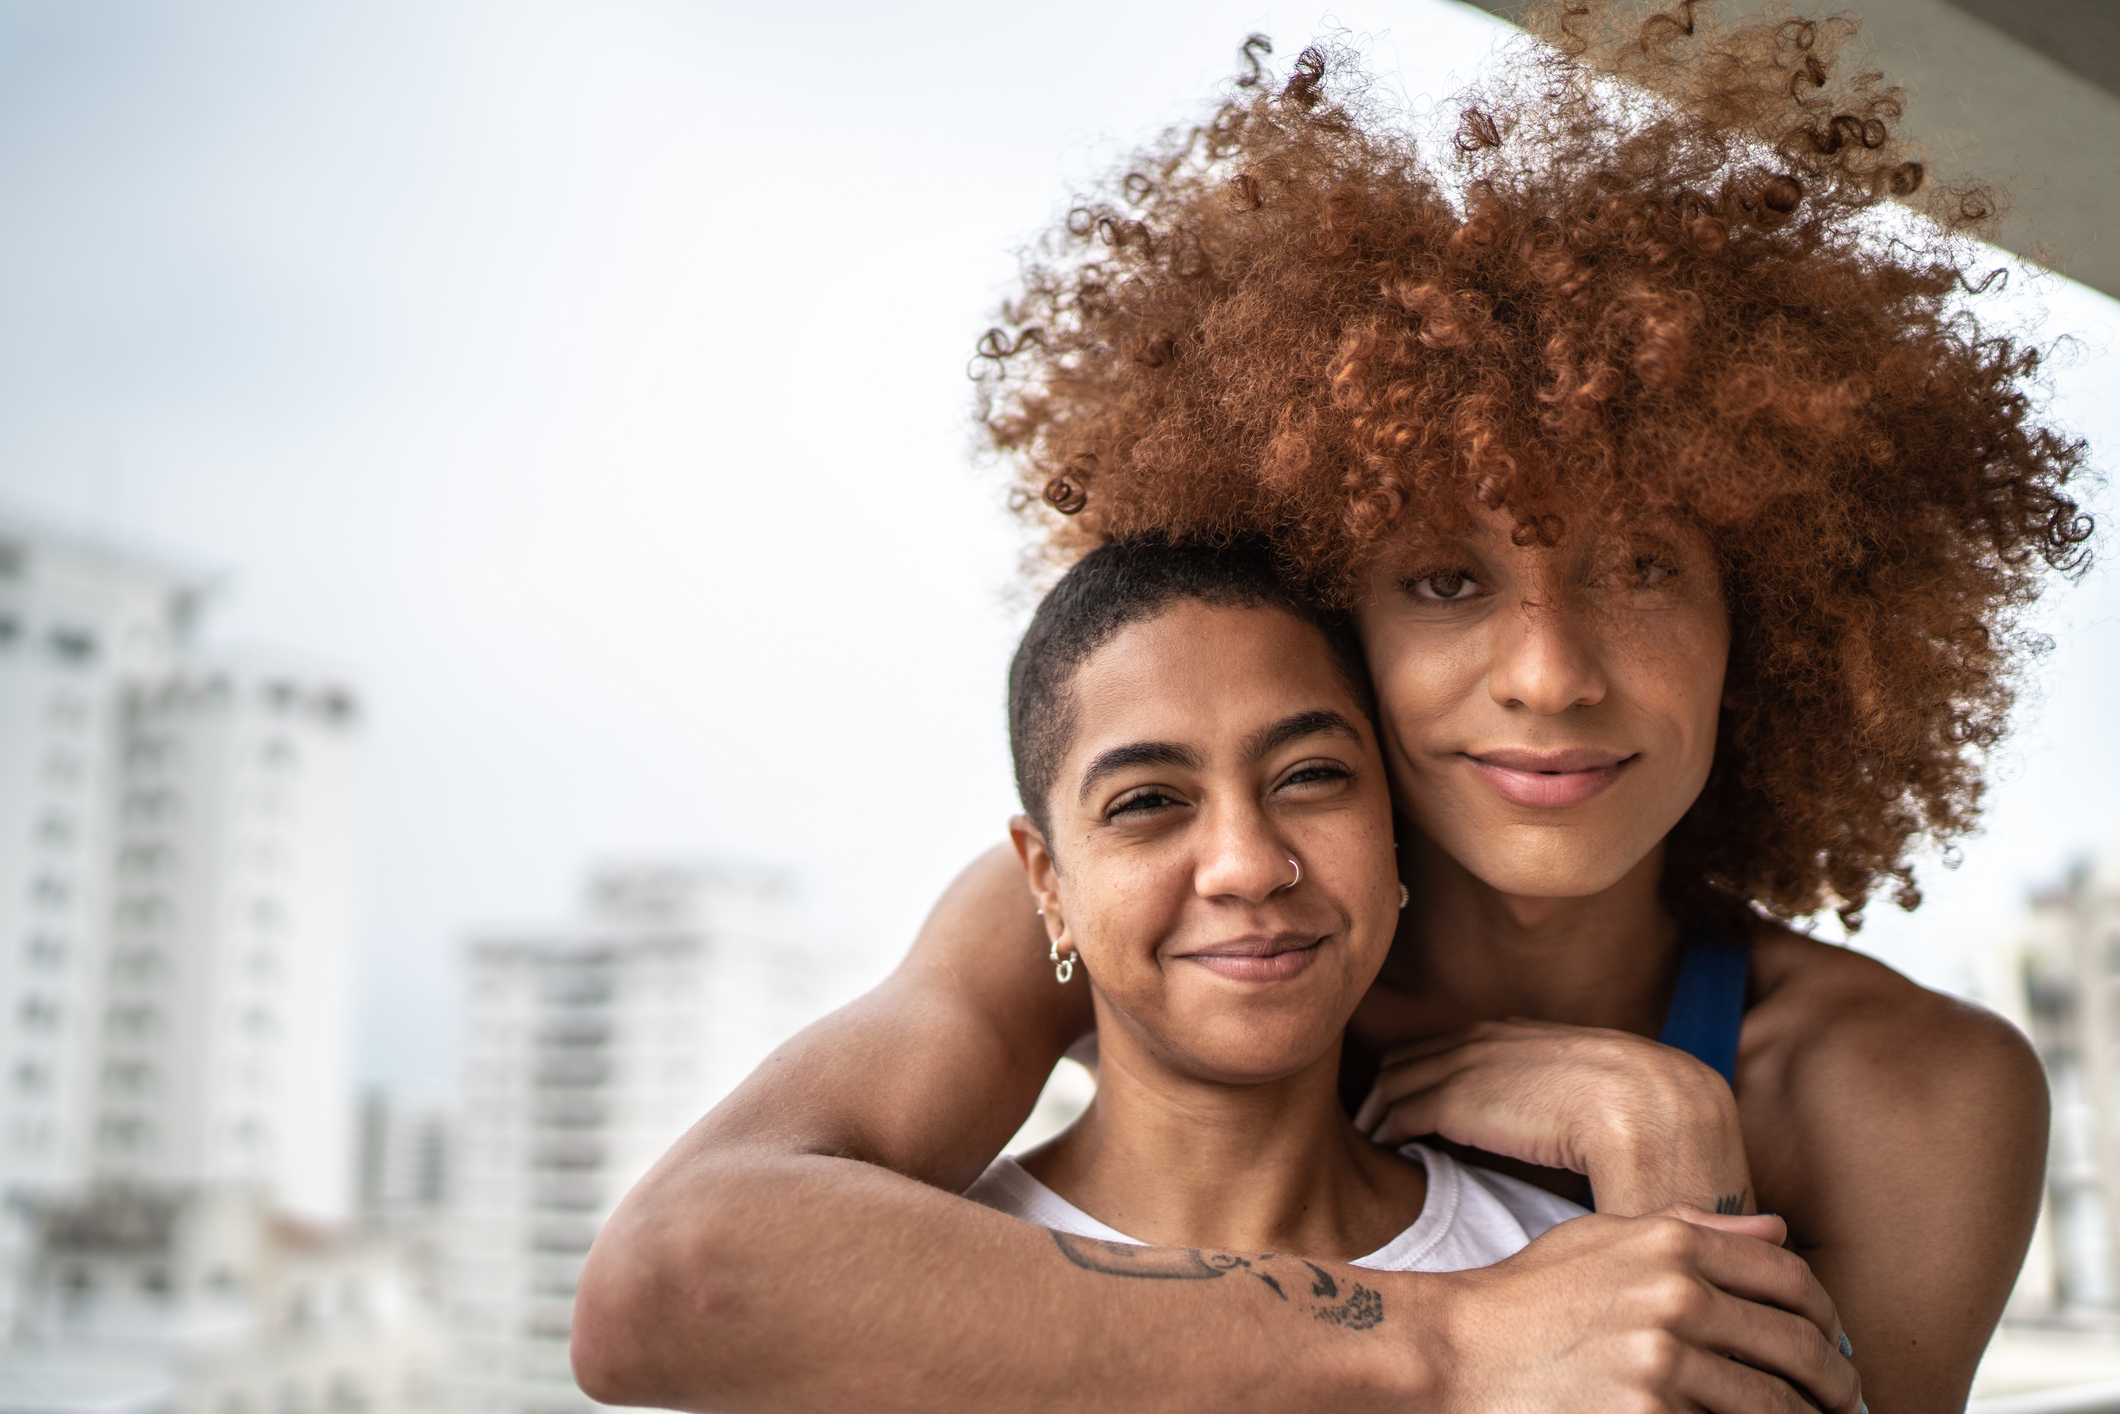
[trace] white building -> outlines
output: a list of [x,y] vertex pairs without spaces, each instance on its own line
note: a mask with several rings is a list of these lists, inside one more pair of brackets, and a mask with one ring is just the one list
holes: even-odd
[[359,1395],[377,1410],[404,1406],[406,1381],[385,1390],[317,1371],[365,1368],[378,1379],[415,1358],[419,1338],[384,1330],[402,1274],[346,1231],[352,1215],[351,966],[357,715],[351,694],[331,678],[273,662],[208,658],[189,641],[202,581],[119,551],[0,522],[0,1414],[142,1409],[221,1414],[308,1414]]
[[184,666],[123,689],[117,713],[120,764],[96,1168],[100,1175],[167,1183],[232,1182],[258,1185],[279,1211],[310,1221],[345,1222],[352,1216],[353,1098],[350,1073],[356,717],[351,694],[331,680],[260,664]]
[[821,1006],[822,969],[794,945],[786,889],[771,876],[712,867],[653,867],[604,871],[591,880],[581,921],[562,928],[488,937],[471,945],[462,1116],[448,1291],[461,1362],[465,1414],[561,1414],[593,1407],[572,1381],[567,1350],[575,1288],[591,1239],[625,1192],[687,1127]]
[[84,1183],[96,1171],[109,878],[115,858],[115,804],[122,790],[118,758],[119,708],[127,684],[156,680],[174,663],[199,600],[199,581],[133,557],[0,523],[0,1190],[56,1190]]
[[275,663],[206,660],[186,641],[203,593],[200,580],[124,553],[0,523],[0,1192],[61,1195],[107,1177],[177,1185],[230,1181],[259,1185],[278,1209],[312,1220],[343,1221],[351,1215],[350,968],[356,715],[352,695],[335,681]]
[[2060,884],[2036,894],[2021,929],[1987,955],[1988,974],[1981,983],[1982,998],[2026,1029],[2046,1066],[2054,1099],[2046,1199],[2032,1248],[2012,1303],[2011,1315],[2025,1319],[2109,1317],[2120,1304],[2120,1247],[2114,1241],[2116,1216],[2120,1216],[2120,857],[2073,868]]
[[256,1190],[227,1184],[182,1190],[107,1182],[67,1199],[35,1199],[26,1204],[36,1235],[34,1262],[12,1340],[0,1358],[0,1408],[15,1414],[413,1414],[434,1407],[441,1350],[435,1314],[420,1299],[395,1250],[338,1228],[314,1228],[273,1214]]

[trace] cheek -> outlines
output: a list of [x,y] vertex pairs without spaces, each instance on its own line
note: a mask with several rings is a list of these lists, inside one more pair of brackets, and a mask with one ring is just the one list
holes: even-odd
[[1666,622],[1645,624],[1635,637],[1628,695],[1670,734],[1690,775],[1704,775],[1714,756],[1728,655],[1728,629],[1719,607],[1671,615]]
[[1167,934],[1190,889],[1190,874],[1169,860],[1117,851],[1076,869],[1073,880],[1064,880],[1061,891],[1071,940],[1094,975],[1116,986],[1145,967],[1153,968],[1158,941]]
[[1484,679],[1483,645],[1477,633],[1424,634],[1413,630],[1379,637],[1370,654],[1382,725],[1403,753],[1419,758],[1418,745],[1436,724],[1450,717],[1468,697],[1480,693]]

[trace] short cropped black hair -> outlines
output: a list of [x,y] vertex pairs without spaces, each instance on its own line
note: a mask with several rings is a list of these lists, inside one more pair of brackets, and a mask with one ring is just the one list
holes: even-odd
[[1040,603],[1013,659],[1009,676],[1008,714],[1014,771],[1023,808],[1049,839],[1048,797],[1074,733],[1070,683],[1081,664],[1125,627],[1156,616],[1176,601],[1193,601],[1216,607],[1272,607],[1314,627],[1323,637],[1342,680],[1372,723],[1376,713],[1374,692],[1360,645],[1347,616],[1323,606],[1279,569],[1271,547],[1249,537],[1220,545],[1146,539],[1110,542],[1090,552],[1072,566]]

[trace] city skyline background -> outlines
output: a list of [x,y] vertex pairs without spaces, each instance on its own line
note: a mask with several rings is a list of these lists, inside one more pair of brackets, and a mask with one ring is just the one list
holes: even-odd
[[[795,38],[780,14],[664,3],[383,4],[334,13],[241,0],[188,6],[0,0],[0,505],[68,532],[155,550],[226,577],[209,620],[214,640],[295,647],[352,675],[369,709],[359,1076],[398,1088],[442,1088],[455,1078],[456,953],[479,929],[565,913],[585,868],[607,858],[722,855],[792,870],[811,926],[880,973],[902,951],[937,892],[1014,810],[1001,712],[1002,670],[1025,608],[999,473],[974,465],[965,363],[1029,236],[1120,151],[1201,109],[1251,30],[1274,35],[1283,66],[1307,38],[1343,29],[1416,105],[1468,81],[1507,27],[1459,4],[1072,6],[1064,28],[1018,13],[939,4],[913,14],[814,6]],[[2120,588],[2104,567],[2039,611],[2054,640],[1998,764],[1988,826],[1957,871],[1924,870],[1931,903],[1910,918],[1880,902],[1860,944],[1935,985],[1961,985],[1965,954],[2076,854],[2119,847]],[[2006,310],[2072,342],[2054,370],[2055,410],[2109,469],[2120,432],[2110,370],[2120,305],[2079,285],[2018,275]]]

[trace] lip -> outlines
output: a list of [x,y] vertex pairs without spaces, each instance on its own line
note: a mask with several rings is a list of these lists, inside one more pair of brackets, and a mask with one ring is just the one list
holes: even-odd
[[1483,780],[1509,803],[1532,808],[1561,809],[1585,803],[1608,789],[1636,756],[1603,748],[1579,747],[1556,750],[1505,748],[1463,753]]
[[1250,982],[1270,982],[1288,980],[1307,970],[1317,957],[1323,940],[1313,935],[1288,933],[1231,939],[1175,956],[1173,960],[1195,963],[1226,979]]

